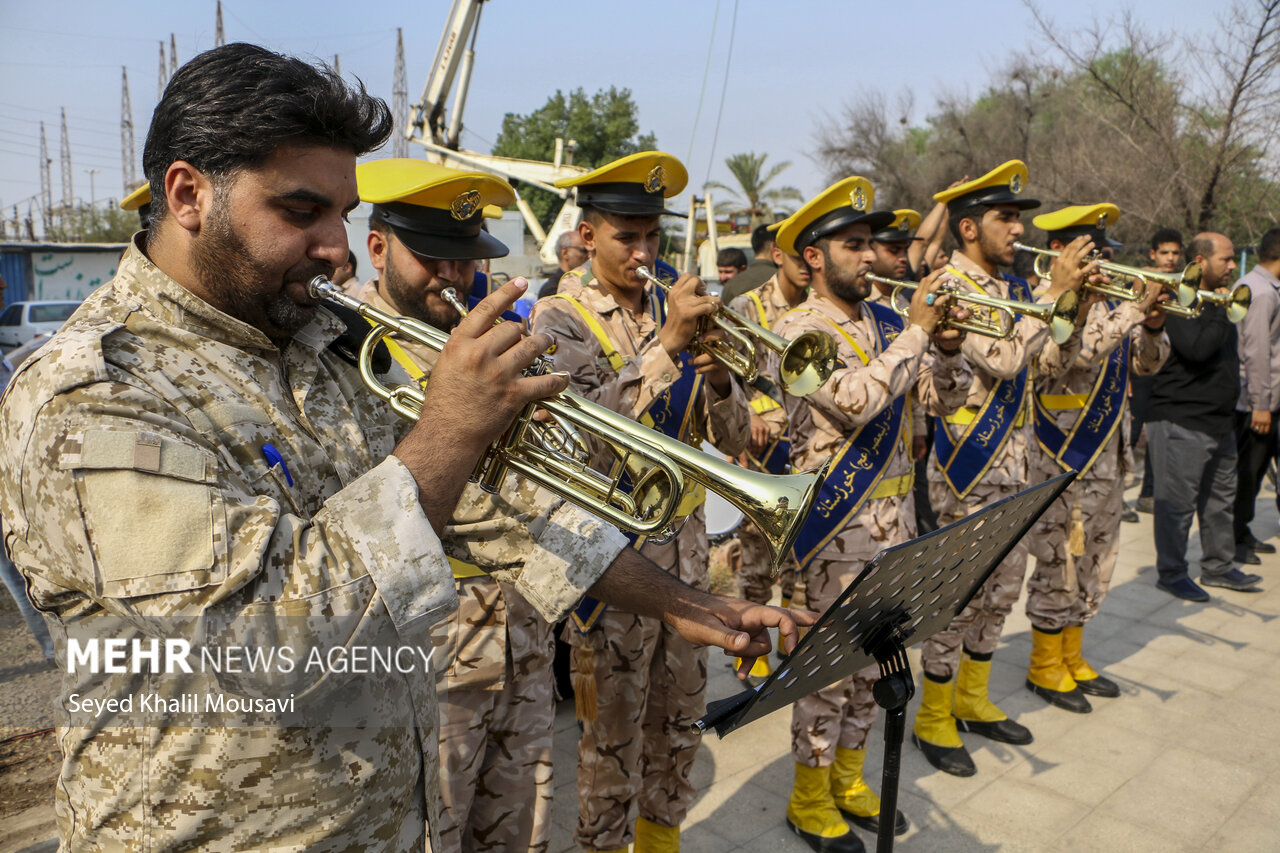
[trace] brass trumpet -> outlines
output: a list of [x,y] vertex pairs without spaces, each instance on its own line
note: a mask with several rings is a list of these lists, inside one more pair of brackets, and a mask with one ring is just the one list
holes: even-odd
[[1199,316],[1201,307],[1205,304],[1224,306],[1229,322],[1236,324],[1242,321],[1250,308],[1252,295],[1248,285],[1240,284],[1227,293],[1221,293],[1203,290],[1197,292],[1197,300],[1193,307],[1194,311],[1190,316]]
[[[709,321],[725,334],[730,340],[698,343],[699,351],[707,352],[745,382],[752,383],[757,377],[758,342],[779,356],[779,382],[783,390],[795,397],[804,397],[821,387],[835,370],[838,360],[838,347],[829,335],[819,330],[806,331],[793,340],[789,340],[746,318],[726,306],[722,306]],[[641,277],[669,293],[671,286],[654,275],[648,268],[641,266],[636,271]]]
[[[1162,306],[1166,312],[1180,316],[1196,316],[1177,308],[1192,308],[1196,302],[1197,290],[1202,274],[1200,266],[1194,263],[1190,264],[1179,273],[1166,273],[1156,272],[1103,259],[1095,255],[1085,259],[1086,263],[1097,261],[1100,270],[1112,278],[1112,285],[1099,285],[1085,284],[1086,288],[1113,298],[1128,301],[1139,301],[1143,296],[1132,287],[1134,280],[1157,283],[1174,296],[1173,305],[1166,303]],[[1051,280],[1048,264],[1062,253],[1056,250],[1036,248],[1016,241],[1013,248],[1037,255],[1033,265],[1036,275],[1045,280]]]
[[[696,482],[724,497],[754,523],[768,541],[774,572],[789,552],[817,495],[830,463],[810,472],[777,477],[750,471],[689,446],[567,390],[526,407],[488,451],[477,466],[474,478],[486,491],[496,491],[510,470],[641,538],[670,537],[676,529],[676,513],[687,482]],[[366,386],[405,419],[417,421],[426,395],[416,383],[389,387],[374,373],[372,357],[377,344],[392,333],[440,352],[450,335],[423,322],[389,314],[346,294],[323,275],[310,280],[307,291],[313,299],[331,301],[355,311],[373,325],[363,342],[359,356],[359,372]],[[549,448],[533,436],[529,426],[538,407],[546,410],[560,423],[569,424],[603,443],[615,456],[609,475],[598,472],[572,456]],[[550,361],[545,355],[527,369],[535,375],[550,370]],[[624,477],[633,485],[624,489]]]
[[[947,327],[1001,340],[1012,338],[1015,330],[1013,314],[1023,314],[1039,320],[1050,326],[1052,339],[1058,344],[1064,343],[1073,332],[1078,311],[1078,298],[1072,291],[1066,291],[1052,304],[1030,303],[961,290],[953,285],[943,285],[934,292],[938,295],[949,295],[958,305],[982,307],[986,312],[975,312],[974,317],[965,321],[954,321],[946,317],[942,321]],[[900,304],[898,297],[902,290],[914,290],[921,286],[919,282],[891,279],[868,273],[865,279],[891,287],[890,304],[900,316],[907,317],[908,309]]]

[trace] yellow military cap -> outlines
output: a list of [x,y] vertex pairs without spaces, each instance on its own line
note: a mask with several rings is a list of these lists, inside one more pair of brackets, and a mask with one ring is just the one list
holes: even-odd
[[120,208],[124,210],[138,210],[144,206],[151,204],[151,196],[149,183],[144,182],[121,200],[119,204]]
[[1028,181],[1028,169],[1021,160],[1010,160],[977,179],[937,193],[933,197],[936,202],[945,203],[952,212],[978,206],[993,206],[1012,203],[1022,209],[1033,209],[1040,206],[1040,200],[1020,196]]
[[1117,248],[1123,245],[1107,237],[1105,231],[1107,226],[1116,222],[1121,217],[1121,210],[1113,203],[1099,203],[1090,205],[1073,205],[1033,218],[1033,224],[1047,233],[1049,241],[1059,240],[1065,244],[1082,235],[1090,237],[1097,247],[1106,246]]
[[893,212],[872,210],[874,203],[874,190],[869,180],[859,176],[852,176],[832,185],[804,205],[782,223],[778,230],[776,243],[784,253],[797,256],[807,247],[820,238],[852,224],[867,223],[873,233],[892,223],[895,217]]
[[893,219],[888,225],[874,232],[873,239],[877,241],[886,243],[909,242],[923,239],[913,236],[913,232],[917,229],[922,221],[922,217],[917,211],[909,209],[892,210]]
[[624,216],[646,216],[661,215],[688,216],[665,208],[665,199],[679,194],[688,183],[688,174],[683,164],[674,156],[661,152],[649,151],[632,154],[589,172],[556,181],[555,186],[562,188],[576,187],[578,205]]
[[356,170],[358,191],[361,199],[374,205],[369,221],[387,224],[406,247],[421,257],[442,260],[465,260],[501,257],[508,255],[508,247],[481,228],[487,206],[501,207],[514,203],[516,194],[507,182],[491,174],[480,172],[466,172],[411,158],[390,158],[359,164]]

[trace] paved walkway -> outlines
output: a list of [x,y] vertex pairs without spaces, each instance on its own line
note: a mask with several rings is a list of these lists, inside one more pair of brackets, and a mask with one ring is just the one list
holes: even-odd
[[[1263,594],[1212,590],[1209,604],[1183,603],[1156,589],[1151,517],[1142,514],[1140,523],[1123,525],[1121,553],[1110,596],[1085,633],[1088,657],[1123,687],[1120,699],[1093,699],[1094,713],[1080,716],[1050,707],[1023,687],[1031,630],[1020,603],[1009,621],[992,669],[991,696],[1006,712],[1031,729],[1037,739],[1028,747],[1013,747],[966,735],[979,774],[966,780],[935,772],[909,742],[904,746],[900,804],[913,826],[895,845],[901,851],[1182,851],[1280,851],[1280,555],[1262,555]],[[739,851],[802,853],[809,848],[786,828],[783,817],[792,779],[788,712],[778,712],[720,740],[707,736],[692,775],[701,792],[683,831],[684,853]],[[576,737],[572,703],[563,703],[557,721],[554,851],[574,850]],[[713,654],[709,698],[720,699],[741,689],[718,654]],[[1255,535],[1273,538],[1278,529],[1273,493],[1268,486],[1259,499]],[[883,728],[878,724],[872,734],[868,765],[879,789]],[[911,650],[913,671],[920,673],[919,651]],[[875,840],[861,833],[870,850]]]

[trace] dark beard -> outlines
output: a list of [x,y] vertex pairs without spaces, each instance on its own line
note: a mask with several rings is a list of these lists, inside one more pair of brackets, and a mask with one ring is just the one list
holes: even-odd
[[[256,262],[248,250],[245,242],[230,224],[225,205],[217,204],[215,199],[214,211],[192,247],[191,260],[194,271],[206,293],[217,294],[221,301],[217,307],[229,315],[258,329],[274,340],[289,338],[313,319],[316,306],[302,306],[290,299],[282,289],[264,293],[260,287],[273,276],[264,265]],[[332,276],[333,267],[320,261],[307,260],[304,264],[288,271],[285,277],[287,281],[309,281],[317,275]]]
[[[459,323],[461,318],[457,311],[445,304],[439,308],[434,308],[428,301],[426,294],[419,298],[414,295],[391,263],[387,263],[380,276],[380,283],[388,300],[407,316],[425,323],[441,331],[449,332]],[[454,288],[465,305],[470,297],[471,284]]]
[[860,286],[856,272],[851,272],[833,263],[831,257],[824,251],[826,266],[826,283],[833,294],[848,303],[855,304],[864,300],[870,295],[870,283],[863,279]]

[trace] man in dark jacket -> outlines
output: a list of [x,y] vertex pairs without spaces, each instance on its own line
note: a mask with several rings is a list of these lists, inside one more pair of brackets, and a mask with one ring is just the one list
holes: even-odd
[[[1236,331],[1220,306],[1206,305],[1198,318],[1169,317],[1166,327],[1173,353],[1154,381],[1146,420],[1154,478],[1154,528],[1159,588],[1187,601],[1209,601],[1209,594],[1188,575],[1186,548],[1192,517],[1198,513],[1202,553],[1200,584],[1241,591],[1257,591],[1258,575],[1245,573],[1234,567],[1233,505],[1235,496],[1237,451],[1234,433],[1234,407],[1239,395],[1239,364]],[[1236,270],[1233,245],[1225,235],[1202,232],[1188,246],[1187,257],[1203,267],[1203,289],[1225,288]]]

